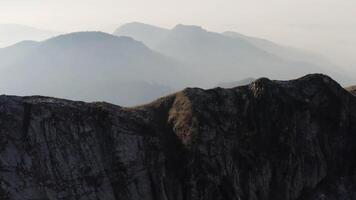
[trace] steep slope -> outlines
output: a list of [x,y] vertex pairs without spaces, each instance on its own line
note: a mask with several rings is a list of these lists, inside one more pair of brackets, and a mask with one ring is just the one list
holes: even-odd
[[262,78],[247,86],[230,89],[220,89],[206,90],[191,88],[158,100],[150,104],[130,109],[103,103],[84,103],[44,97],[24,97],[0,96],[0,143],[0,199],[111,199],[172,200],[195,199],[214,200],[219,199],[234,200],[296,200],[300,199],[315,200],[320,199],[351,200],[356,198],[356,162],[354,156],[356,152],[356,98],[327,76],[319,75],[311,75],[292,81],[272,81]]
[[[173,89],[180,88],[186,83],[181,71],[181,64],[148,48],[143,44],[127,37],[117,37],[109,34],[98,32],[82,32],[63,35],[39,43],[31,42],[22,43],[0,50],[0,62],[2,93],[22,95],[31,95],[35,94],[91,101],[98,101],[103,100],[124,105],[133,105],[145,103],[172,92]],[[148,91],[156,91],[154,94]]]
[[0,24],[0,48],[12,45],[19,42],[26,40],[44,40],[59,34],[58,32],[53,31],[43,30],[27,26],[14,24]]

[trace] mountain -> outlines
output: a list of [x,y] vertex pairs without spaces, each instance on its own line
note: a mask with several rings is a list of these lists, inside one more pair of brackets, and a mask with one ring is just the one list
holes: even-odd
[[54,36],[60,34],[57,32],[53,31],[43,30],[27,26],[14,24],[0,24],[0,48],[3,47],[9,46],[22,41],[27,40],[34,40],[38,41],[42,40],[47,39]]
[[0,49],[0,73],[1,92],[6,94],[29,95],[36,94],[89,101],[107,101],[127,106],[131,106],[148,102],[182,87],[187,76],[181,73],[181,66],[179,62],[153,51],[140,42],[127,37],[118,37],[100,32],[80,32],[63,35],[40,42],[23,42],[7,48]]
[[232,88],[236,87],[250,84],[256,80],[255,78],[247,78],[239,81],[227,82],[222,82],[217,85],[217,87],[226,88]]
[[[198,26],[178,25],[171,30],[161,29],[155,27],[136,23],[125,25],[117,30],[114,34],[130,36],[149,45],[149,47],[161,53],[176,59],[189,66],[189,73],[194,75],[200,79],[202,83],[200,86],[209,87],[214,86],[222,80],[236,80],[243,79],[247,77],[267,77],[277,79],[286,79],[295,78],[310,73],[320,72],[329,74],[334,78],[346,85],[352,83],[353,78],[327,62],[317,56],[310,54],[291,48],[281,46],[265,40],[248,37],[229,32],[222,34],[208,31]],[[155,35],[153,30],[159,29],[160,34]],[[124,28],[128,26],[133,28]]]
[[356,160],[356,98],[329,77],[316,74],[290,81],[272,81],[265,78],[257,80],[250,85],[229,89],[218,88],[209,90],[189,88],[146,105],[133,108],[125,108],[105,103],[87,103],[37,96],[28,97],[0,96],[0,143],[0,199],[20,200],[25,199],[79,199],[132,200],[195,199],[214,200],[218,199],[311,200],[329,199],[336,200],[353,200],[356,196]]

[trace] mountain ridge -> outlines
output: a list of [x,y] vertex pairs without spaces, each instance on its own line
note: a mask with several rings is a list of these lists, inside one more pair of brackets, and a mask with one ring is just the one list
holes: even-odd
[[351,200],[355,198],[356,181],[354,177],[356,173],[354,156],[356,152],[356,98],[329,77],[315,73],[292,81],[273,81],[266,78],[261,78],[249,85],[228,89],[217,88],[208,90],[189,88],[142,106],[127,108],[105,103],[87,103],[42,97],[16,97],[0,96],[0,116],[2,125],[0,129],[1,147],[0,196],[4,199],[62,199],[78,199],[162,200],[203,199],[207,200],[224,199],[308,200],[331,199],[340,199]]

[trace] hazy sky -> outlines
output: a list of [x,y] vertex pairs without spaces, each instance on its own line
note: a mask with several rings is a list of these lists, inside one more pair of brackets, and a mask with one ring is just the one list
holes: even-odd
[[278,42],[308,49],[324,54],[334,61],[346,65],[351,69],[356,60],[355,52],[356,46],[356,0],[173,0],[41,0],[0,0],[0,23],[12,23],[28,25],[40,28],[62,31],[99,30],[111,32],[119,25],[127,22],[136,21],[154,24],[169,28],[179,23],[200,25],[212,31],[234,30],[246,34],[267,38]]

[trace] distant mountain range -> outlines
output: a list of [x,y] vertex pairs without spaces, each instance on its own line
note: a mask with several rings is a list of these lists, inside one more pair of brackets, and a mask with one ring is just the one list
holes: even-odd
[[9,46],[22,41],[27,40],[33,40],[37,41],[44,40],[59,34],[58,32],[54,31],[44,30],[28,26],[13,24],[0,24],[0,48],[3,47]]
[[245,36],[241,34],[233,32],[216,33],[205,30],[198,26],[178,25],[171,30],[136,22],[123,25],[116,30],[114,34],[120,36],[128,36],[133,38],[146,44],[151,48],[161,53],[176,59],[187,65],[191,70],[190,72],[201,78],[208,87],[222,81],[233,81],[250,77],[268,77],[274,79],[286,79],[295,78],[308,73],[326,73],[344,84],[350,84],[353,79],[342,72],[338,71],[339,69],[320,56],[301,50],[277,44],[263,39]]
[[[33,32],[43,33],[42,31],[28,27],[16,26],[20,33],[27,33],[26,40],[5,48],[0,48],[0,93],[19,95],[42,95],[89,101],[106,101],[125,106],[131,106],[145,103],[185,87],[197,87],[210,88],[218,86],[228,88],[250,83],[253,80],[246,77],[267,77],[273,79],[288,79],[297,77],[310,73],[326,73],[344,85],[353,85],[355,79],[344,73],[321,57],[304,51],[277,44],[263,39],[246,36],[235,32],[216,33],[207,31],[198,26],[178,25],[171,30],[140,23],[130,23],[122,26],[115,31],[114,35],[101,32],[80,32],[61,35],[38,42],[27,40],[33,38]],[[52,32],[48,32],[42,37],[51,37]]]
[[125,106],[138,104],[151,101],[160,96],[168,94],[185,86],[180,82],[187,77],[180,72],[181,68],[179,63],[148,48],[142,43],[127,37],[119,37],[100,32],[79,32],[60,36],[41,42],[23,42],[7,48],[0,49],[0,62],[1,72],[0,76],[1,92],[7,94],[30,95],[37,94],[67,98],[71,98],[90,101],[100,100],[118,103]]

